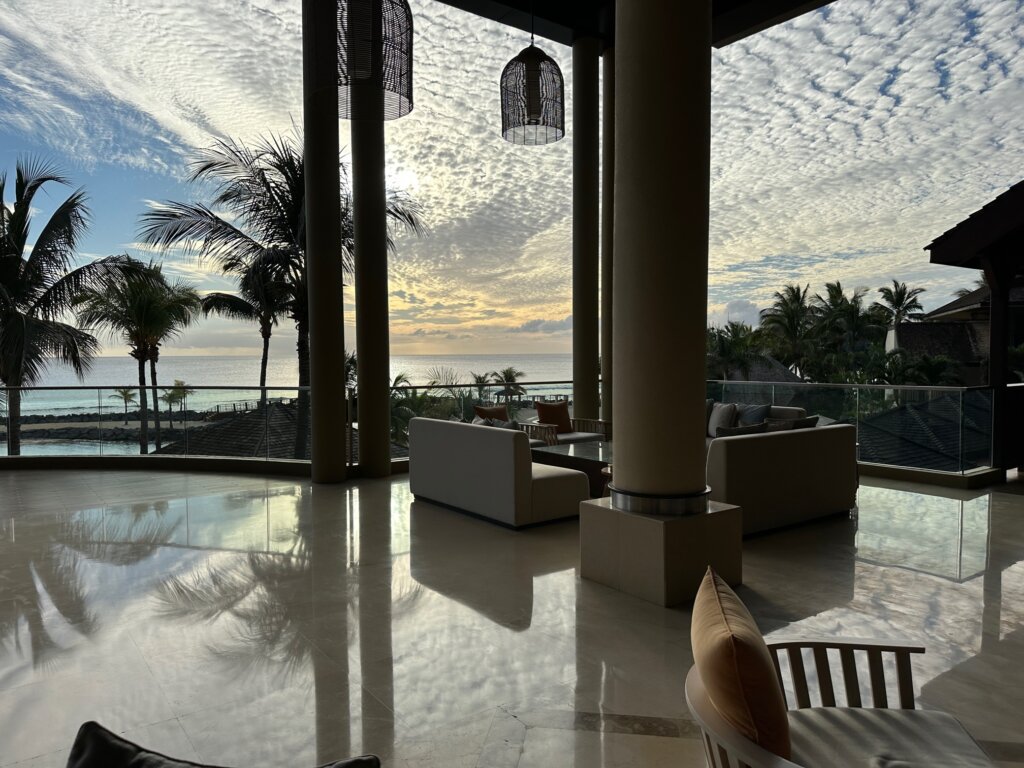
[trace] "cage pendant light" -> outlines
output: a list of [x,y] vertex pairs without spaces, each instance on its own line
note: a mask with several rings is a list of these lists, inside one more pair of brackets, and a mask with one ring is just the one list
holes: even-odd
[[337,13],[339,115],[342,119],[380,118],[387,120],[399,118],[411,112],[413,105],[412,63],[413,29],[412,14],[407,0],[338,0]]
[[502,73],[500,83],[503,138],[511,143],[526,145],[541,145],[556,142],[564,137],[564,81],[560,69],[554,60],[534,45],[534,37],[531,30],[531,44],[508,63]]

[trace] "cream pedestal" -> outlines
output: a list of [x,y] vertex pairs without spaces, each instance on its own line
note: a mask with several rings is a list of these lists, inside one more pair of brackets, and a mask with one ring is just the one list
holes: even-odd
[[740,507],[711,501],[707,513],[682,516],[653,516],[621,511],[613,507],[609,498],[582,501],[580,508],[580,576],[663,606],[673,606],[692,601],[708,566],[712,566],[727,583],[735,587],[742,583],[742,512]]

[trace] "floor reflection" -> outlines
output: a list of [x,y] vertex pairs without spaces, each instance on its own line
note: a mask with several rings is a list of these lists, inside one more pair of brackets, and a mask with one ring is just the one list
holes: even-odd
[[[21,472],[0,476],[7,500],[0,521],[0,766],[30,760],[34,768],[62,765],[78,723],[93,717],[126,735],[187,759],[226,764],[315,765],[365,751],[378,752],[389,766],[703,765],[703,754],[682,696],[683,677],[690,664],[688,611],[662,609],[577,578],[578,526],[572,521],[516,532],[411,499],[404,477],[329,487],[287,480],[173,474]],[[1024,702],[1024,497],[1016,485],[979,495],[864,481],[856,514],[746,540],[743,596],[768,634],[829,634],[916,640],[929,648],[914,670],[921,703],[957,714],[992,755],[1007,765],[1024,761],[1017,716]]]

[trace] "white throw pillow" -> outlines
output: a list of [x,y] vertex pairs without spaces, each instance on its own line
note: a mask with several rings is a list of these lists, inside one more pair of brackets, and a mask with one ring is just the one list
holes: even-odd
[[736,405],[733,403],[713,403],[711,414],[708,421],[707,432],[707,437],[717,437],[717,432],[719,427],[733,427],[736,415]]

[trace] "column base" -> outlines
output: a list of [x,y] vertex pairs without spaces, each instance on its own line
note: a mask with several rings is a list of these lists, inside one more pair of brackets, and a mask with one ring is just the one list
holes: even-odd
[[625,491],[616,487],[610,482],[607,487],[614,508],[623,511],[649,515],[664,516],[703,514],[709,511],[710,493],[711,489],[708,485],[701,491],[685,495],[667,495],[647,494]]
[[663,516],[648,515],[616,509],[609,498],[582,501],[580,508],[580,577],[666,607],[692,602],[709,564],[733,587],[742,583],[742,509],[736,506],[710,501],[707,512],[702,514]]

